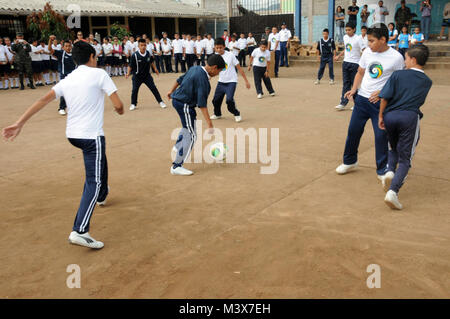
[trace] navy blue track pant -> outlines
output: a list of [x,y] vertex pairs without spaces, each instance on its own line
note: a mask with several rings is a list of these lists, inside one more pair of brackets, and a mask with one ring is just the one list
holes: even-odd
[[359,67],[359,65],[355,63],[346,62],[344,61],[342,66],[343,78],[343,86],[340,104],[345,106],[348,104],[349,100],[344,97],[345,93],[346,93],[351,90],[356,75]]
[[184,59],[183,61],[183,54],[181,53],[175,53],[174,56],[175,68],[175,72],[179,73],[177,72],[179,71],[178,67],[179,63],[181,66],[181,72],[186,72],[186,63]]
[[419,116],[416,112],[399,110],[395,110],[384,114],[384,121],[389,143],[388,170],[395,173],[394,179],[391,183],[390,189],[397,193],[398,193],[404,182],[408,174],[413,156],[420,137],[420,121]]
[[280,62],[280,66],[289,66],[288,62],[288,58],[287,41],[283,42],[280,42],[280,57],[281,61]]
[[214,106],[214,113],[217,117],[222,115],[221,108],[222,103],[225,96],[226,96],[226,102],[229,112],[235,116],[239,116],[240,114],[236,107],[234,96],[237,84],[236,82],[232,82],[228,83],[218,82],[212,102]]
[[133,75],[132,80],[132,87],[131,104],[137,105],[138,97],[138,92],[141,85],[144,84],[149,88],[155,97],[158,103],[162,102],[162,99],[158,90],[155,85],[154,81],[151,75],[149,73],[147,76],[143,77]]
[[173,163],[174,168],[182,166],[184,162],[191,152],[195,144],[197,138],[196,131],[196,112],[195,107],[191,107],[184,103],[173,98],[173,106],[179,115],[181,121],[182,127],[181,131],[175,144],[175,147],[177,151],[176,157]]
[[84,233],[89,231],[91,217],[97,202],[101,202],[105,200],[108,194],[108,170],[105,149],[105,136],[100,136],[95,139],[79,139],[69,138],[69,142],[74,146],[81,149],[83,153],[86,177],[83,193],[78,211],[74,223],[73,230],[80,233]]
[[328,64],[329,68],[329,74],[330,80],[334,80],[334,75],[333,60],[333,56],[331,55],[327,56],[321,56],[320,65],[318,73],[318,79],[321,80],[324,74],[325,69],[327,64]]
[[366,123],[370,119],[371,119],[374,132],[375,140],[376,166],[378,175],[384,175],[387,169],[388,151],[388,144],[386,132],[378,127],[379,110],[380,102],[373,104],[367,98],[357,95],[354,97],[355,104],[349,125],[348,132],[343,159],[343,164],[350,165],[356,163],[358,159],[357,155],[360,142]]
[[[65,97],[60,97],[59,110],[65,110],[67,106],[66,107],[66,102],[64,98]],[[64,79],[65,77],[65,75],[61,73],[60,74],[60,80]]]
[[280,61],[281,54],[281,50],[275,50],[275,59],[274,72],[276,76],[278,76]]

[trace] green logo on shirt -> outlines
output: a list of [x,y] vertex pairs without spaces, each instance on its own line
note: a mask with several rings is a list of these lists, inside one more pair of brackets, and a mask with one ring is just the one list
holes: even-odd
[[347,45],[346,43],[346,50],[347,52],[351,52],[352,50],[352,46],[349,42]]
[[260,63],[264,63],[265,61],[265,57],[261,56],[260,58],[259,56],[259,61]]

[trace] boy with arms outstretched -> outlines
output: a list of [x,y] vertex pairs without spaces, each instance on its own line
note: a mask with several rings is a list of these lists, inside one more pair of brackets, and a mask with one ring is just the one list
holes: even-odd
[[171,167],[170,171],[172,175],[180,175],[185,176],[192,175],[193,172],[184,168],[183,165],[185,160],[189,155],[196,141],[196,115],[195,107],[199,107],[211,131],[213,127],[207,108],[207,101],[211,88],[209,81],[211,77],[217,76],[225,67],[225,60],[219,55],[212,55],[208,58],[206,67],[200,66],[195,66],[189,69],[187,73],[179,77],[168,94],[168,98],[172,100],[173,105],[180,117],[182,125],[182,129],[175,145],[176,154],[176,158]]
[[86,180],[83,193],[72,231],[69,237],[70,243],[95,249],[100,249],[105,245],[101,242],[96,240],[89,235],[90,220],[96,204],[105,205],[108,192],[108,172],[105,148],[105,139],[103,129],[104,101],[104,94],[108,95],[113,103],[115,109],[118,114],[123,114],[123,104],[117,94],[117,88],[109,76],[103,69],[97,68],[95,49],[89,44],[83,41],[79,41],[73,45],[72,56],[78,67],[66,77],[53,87],[48,93],[33,104],[20,118],[15,124],[3,129],[2,133],[5,140],[14,140],[19,134],[23,126],[33,115],[41,110],[49,103],[57,98],[64,97],[67,104],[67,122],[66,135],[70,143],[83,151],[86,175]]

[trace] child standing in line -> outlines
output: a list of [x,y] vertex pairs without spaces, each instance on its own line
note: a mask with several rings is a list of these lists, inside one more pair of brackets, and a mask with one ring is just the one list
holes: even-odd
[[398,32],[395,28],[395,27],[394,23],[389,23],[388,27],[389,31],[389,37],[388,46],[394,49],[396,48],[397,44]]
[[180,118],[182,126],[179,136],[175,145],[176,153],[176,157],[170,169],[172,175],[188,176],[193,174],[193,172],[183,167],[184,162],[191,152],[196,141],[196,118],[197,114],[194,107],[200,108],[205,120],[208,124],[209,129],[213,130],[213,125],[210,119],[207,107],[207,100],[211,89],[210,82],[210,78],[216,76],[226,67],[224,59],[219,55],[213,55],[208,58],[206,67],[196,66],[189,69],[187,73],[179,77],[168,94],[169,100],[172,99],[173,106],[177,112]]
[[262,88],[261,81],[264,81],[265,86],[271,96],[276,96],[269,76],[270,58],[270,51],[267,50],[268,42],[265,40],[261,40],[259,48],[253,50],[250,60],[248,70],[250,71],[253,65],[253,70],[255,86],[257,93],[257,98],[260,99],[263,97],[263,92]]
[[411,44],[414,45],[419,45],[424,43],[424,36],[421,32],[421,31],[420,27],[416,27],[414,31],[414,35],[413,33],[411,39]]
[[388,171],[383,184],[384,188],[387,192],[384,200],[387,205],[393,209],[401,210],[403,207],[398,198],[398,193],[406,179],[417,144],[419,140],[420,132],[419,122],[423,115],[419,108],[424,104],[429,91],[432,85],[430,78],[425,74],[423,70],[429,56],[429,50],[426,46],[420,45],[413,47],[406,52],[406,58],[405,62],[407,70],[397,71],[393,73],[381,91],[379,95],[381,102],[379,113],[379,128],[386,131],[390,147],[388,158]]
[[402,33],[399,35],[398,40],[398,50],[405,59],[405,54],[407,49],[409,48],[409,44],[411,39],[411,37],[408,33],[408,29],[407,26],[403,26],[402,29]]
[[336,48],[334,40],[329,37],[329,30],[324,28],[323,33],[323,38],[319,41],[317,45],[317,49],[320,55],[319,57],[320,65],[317,79],[315,82],[316,85],[319,85],[324,73],[327,63],[329,68],[330,85],[334,85],[334,79],[333,60],[336,56]]
[[131,73],[133,74],[132,81],[132,90],[130,111],[137,109],[138,93],[139,89],[142,84],[145,84],[151,91],[159,104],[161,108],[166,108],[166,104],[163,101],[158,90],[155,85],[153,78],[150,73],[150,69],[153,68],[153,71],[158,75],[160,75],[155,65],[153,57],[147,49],[147,44],[145,39],[140,39],[138,42],[138,51],[131,56],[127,74],[125,76],[127,80]]
[[204,66],[204,60],[205,46],[205,42],[202,38],[201,35],[197,35],[197,39],[195,42],[196,65],[200,65]]
[[250,84],[235,55],[225,50],[225,42],[221,37],[215,41],[215,48],[216,54],[220,55],[225,60],[225,68],[220,72],[219,79],[212,102],[214,106],[214,113],[211,117],[211,119],[216,120],[222,118],[221,107],[224,98],[226,95],[226,102],[229,112],[233,114],[236,122],[241,122],[242,118],[240,112],[236,107],[234,96],[236,90],[238,79],[237,70],[241,74],[245,81],[247,89],[250,89]]
[[188,34],[185,41],[184,42],[184,57],[187,65],[187,69],[189,69],[193,66],[196,59],[195,50],[195,43],[192,39],[190,34]]
[[105,139],[103,129],[104,107],[104,95],[108,94],[118,114],[123,114],[123,105],[117,93],[117,88],[112,80],[105,71],[97,67],[95,49],[89,44],[83,41],[79,41],[74,44],[73,53],[73,58],[79,67],[58,83],[44,96],[35,102],[20,118],[16,123],[3,129],[2,134],[5,140],[14,140],[20,133],[26,122],[49,103],[59,97],[65,96],[68,113],[66,135],[70,143],[83,151],[86,176],[85,186],[72,231],[69,237],[69,243],[95,249],[101,249],[105,244],[92,238],[89,233],[90,221],[96,204],[105,205],[108,194],[108,170],[105,147]]
[[247,40],[244,33],[242,33],[240,34],[240,38],[237,42],[237,45],[239,49],[238,58],[241,67],[246,67],[246,53],[248,45]]
[[[367,32],[368,28],[366,26],[362,26],[361,29],[361,38],[365,49],[366,48],[368,47],[368,41]],[[363,48],[362,52],[364,50]]]

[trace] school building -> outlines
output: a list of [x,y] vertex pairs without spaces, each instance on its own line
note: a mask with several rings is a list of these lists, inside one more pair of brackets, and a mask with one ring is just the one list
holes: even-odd
[[[195,5],[190,5],[174,0],[101,0],[92,1],[84,0],[51,0],[50,3],[55,11],[65,16],[80,15],[80,28],[74,28],[75,31],[81,30],[86,37],[89,33],[98,33],[103,37],[110,34],[111,26],[115,23],[128,28],[134,34],[146,34],[152,37],[156,35],[161,36],[162,32],[167,32],[171,38],[175,32],[183,32],[195,34],[202,31],[200,20],[222,20],[226,17],[213,8],[209,9]],[[0,36],[15,36],[16,32],[23,32],[27,35],[26,24],[26,17],[31,13],[41,11],[49,0],[22,0],[18,1],[0,0]]]

